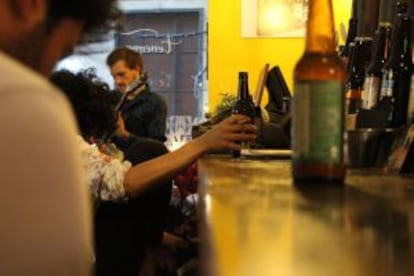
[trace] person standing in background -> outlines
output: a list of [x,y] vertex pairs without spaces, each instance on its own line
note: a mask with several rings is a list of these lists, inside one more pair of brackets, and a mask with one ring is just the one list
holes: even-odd
[[90,197],[76,139],[77,127],[69,104],[64,96],[47,81],[46,77],[61,57],[69,53],[80,38],[83,32],[106,26],[116,14],[115,0],[2,0],[0,4],[0,94],[2,106],[0,116],[4,130],[0,142],[0,174],[2,178],[0,198],[1,213],[0,242],[0,275],[90,275],[92,263],[92,225]]
[[110,70],[116,86],[120,93],[126,93],[130,88],[129,86],[136,82],[138,79],[143,78],[144,85],[134,90],[127,98],[125,103],[120,110],[125,123],[126,128],[128,132],[136,136],[156,139],[162,142],[166,140],[165,134],[166,130],[167,105],[164,99],[160,96],[150,91],[149,85],[145,81],[143,75],[143,64],[141,54],[127,47],[121,47],[113,50],[107,57],[106,62]]

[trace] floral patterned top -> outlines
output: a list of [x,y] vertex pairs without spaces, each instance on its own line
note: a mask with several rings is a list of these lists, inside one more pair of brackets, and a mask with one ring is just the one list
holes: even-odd
[[78,138],[79,145],[81,149],[82,158],[88,179],[89,184],[94,197],[104,201],[124,201],[128,199],[123,186],[125,172],[131,168],[131,163],[127,161],[122,161],[121,159],[102,153],[96,144],[88,144],[80,135]]

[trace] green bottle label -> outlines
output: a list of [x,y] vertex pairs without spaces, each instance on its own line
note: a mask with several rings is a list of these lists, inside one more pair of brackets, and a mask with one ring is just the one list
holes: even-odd
[[343,139],[343,97],[343,87],[341,83],[337,81],[308,81],[295,83],[295,90],[293,98],[292,129],[292,146],[293,154],[292,158],[294,163],[338,163],[342,161]]

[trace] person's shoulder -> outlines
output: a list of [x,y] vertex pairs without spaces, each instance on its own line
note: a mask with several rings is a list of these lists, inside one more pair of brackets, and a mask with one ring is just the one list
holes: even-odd
[[3,106],[9,103],[15,107],[29,115],[38,113],[61,114],[57,117],[72,116],[71,107],[65,95],[46,78],[31,69],[8,56],[0,52],[0,75],[2,76],[2,80],[0,83],[0,97]]
[[63,100],[64,98],[63,94],[44,77],[38,73],[16,60],[3,53],[0,53],[0,75],[2,76],[2,80],[0,83],[0,98],[12,94],[21,93],[28,94],[32,94],[33,96],[48,97],[55,100]]
[[0,75],[3,77],[0,83],[0,99],[2,106],[0,112],[3,117],[2,120],[12,120],[14,125],[23,127],[26,124],[30,124],[31,128],[47,129],[51,131],[55,130],[54,136],[58,133],[65,135],[69,132],[70,133],[76,132],[76,126],[71,108],[65,96],[45,78],[27,67],[4,54],[0,52]]
[[147,94],[150,99],[151,99],[155,102],[162,103],[166,103],[165,99],[163,98],[165,97],[163,97],[157,93],[153,92],[149,90],[148,91],[149,93]]

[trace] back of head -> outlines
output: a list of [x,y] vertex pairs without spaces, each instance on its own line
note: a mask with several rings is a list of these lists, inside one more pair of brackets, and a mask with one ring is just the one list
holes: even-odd
[[51,27],[57,22],[63,18],[71,18],[84,23],[84,30],[89,31],[107,27],[111,25],[114,20],[119,16],[119,11],[116,6],[117,0],[48,0],[48,13],[47,18],[49,27]]
[[143,71],[143,66],[142,57],[140,53],[131,49],[127,47],[121,47],[114,49],[108,56],[106,60],[107,66],[112,67],[117,61],[121,60],[125,61],[126,65],[130,68],[132,69],[137,67],[138,65]]
[[91,138],[100,138],[104,135],[114,130],[116,124],[112,94],[109,90],[109,86],[98,79],[93,71],[89,70],[75,74],[69,71],[62,70],[53,73],[51,77],[51,81],[64,92],[69,99],[74,111],[82,136],[88,140]]
[[58,59],[62,57],[72,50],[73,46],[82,38],[82,34],[89,32],[101,32],[109,27],[117,19],[120,14],[116,6],[117,0],[48,0],[42,1],[12,0],[2,0],[0,6],[1,21],[0,36],[0,47],[1,51],[18,60],[23,64],[45,75],[49,75]]

